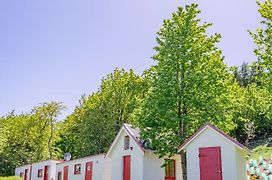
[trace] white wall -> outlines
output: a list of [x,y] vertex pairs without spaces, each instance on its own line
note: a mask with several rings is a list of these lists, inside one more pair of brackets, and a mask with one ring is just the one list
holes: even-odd
[[122,180],[123,178],[123,156],[130,155],[131,157],[131,180],[143,180],[143,153],[139,148],[135,141],[131,138],[130,139],[130,147],[132,147],[132,151],[131,149],[127,150],[124,150],[124,137],[127,135],[123,129],[118,140],[112,150],[110,156],[112,164],[111,167],[111,172],[112,172],[111,176],[111,180]]
[[25,174],[25,169],[28,169],[28,173],[27,176],[29,179],[30,173],[30,165],[24,165],[26,166],[17,167],[15,170],[15,176],[20,176],[20,173],[23,173],[23,179]]
[[176,155],[172,158],[176,160],[176,180],[182,180],[183,179],[182,176],[182,170],[181,159],[180,155]]
[[[44,174],[45,166],[46,166],[50,167],[48,169],[48,178],[49,180],[53,180],[55,179],[56,167],[56,163],[59,161],[49,160],[47,161],[42,161],[37,163],[33,163],[32,166],[32,174],[31,179],[34,180],[43,180],[44,178]],[[43,169],[42,177],[38,178],[38,171],[39,169]]]
[[146,152],[144,156],[144,165],[143,180],[164,180],[165,176],[165,168],[161,166],[164,164],[164,160],[167,159],[174,159],[176,163],[176,180],[182,180],[182,173],[180,156],[178,155],[175,156],[171,158],[166,158],[168,157],[163,158],[159,158],[159,156],[151,152]]
[[156,155],[153,153],[146,152],[144,158],[144,172],[143,179],[146,180],[163,180],[165,175],[164,168],[165,167],[160,167],[163,165],[164,161],[164,159],[160,158]]
[[[30,176],[30,170],[32,166],[31,175],[31,180],[43,180],[44,176],[44,172],[45,166],[47,166],[49,167],[48,172],[48,179],[50,180],[54,180],[55,176],[56,164],[58,161],[50,160],[46,160],[48,161],[43,161],[36,163],[31,164],[33,165],[28,165],[16,168],[15,173],[16,176],[19,176],[21,172],[25,173],[25,169],[28,169],[28,180],[29,180]],[[38,178],[38,171],[39,169],[43,169],[42,177]]]
[[245,159],[246,155],[243,153],[245,152],[243,152],[237,148],[236,149],[236,167],[238,175],[238,179],[241,180],[247,179],[246,178],[246,157]]
[[112,162],[110,158],[106,158],[105,156],[105,160],[104,158],[105,162],[103,172],[103,180],[111,180],[111,164]]
[[[92,180],[110,180],[110,176],[109,165],[106,164],[111,162],[109,161],[111,160],[103,158],[106,156],[103,154],[99,155],[96,155],[78,159],[72,160],[70,161],[57,164],[57,166],[55,176],[56,180],[57,180],[57,178],[58,172],[62,172],[62,180],[63,178],[63,171],[65,166],[68,166],[68,179],[71,180],[84,180],[85,178],[86,162],[93,162],[93,169]],[[76,165],[77,164],[81,164],[81,173],[79,174],[74,174],[74,165]]]
[[241,180],[243,179],[238,179],[237,175],[236,166],[236,147],[231,143],[227,140],[212,130],[208,128],[207,128],[186,147],[187,155],[187,166],[188,180],[196,180],[200,179],[199,156],[198,158],[199,152],[199,148],[202,147],[209,147],[220,146],[221,148],[222,171],[223,179],[226,180]]

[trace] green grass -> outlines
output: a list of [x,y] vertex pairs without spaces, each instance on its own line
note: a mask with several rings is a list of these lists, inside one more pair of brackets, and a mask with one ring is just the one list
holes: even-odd
[[249,159],[254,159],[258,160],[259,158],[259,156],[261,156],[265,159],[270,159],[272,154],[272,147],[263,146],[259,146],[255,148],[251,151],[251,153],[248,158]]
[[13,176],[9,176],[11,177],[0,177],[0,180],[22,180],[22,178]]

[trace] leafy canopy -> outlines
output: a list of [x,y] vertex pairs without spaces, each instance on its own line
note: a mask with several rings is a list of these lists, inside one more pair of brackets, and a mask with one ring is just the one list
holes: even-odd
[[54,148],[54,144],[58,138],[57,127],[57,117],[60,115],[61,111],[64,107],[61,103],[53,102],[45,103],[35,107],[28,113],[15,114],[14,111],[3,117],[0,117],[0,175],[12,175],[14,171],[15,167],[30,163],[37,162],[41,160],[45,160],[51,158],[57,158],[59,153],[58,149]]
[[112,73],[108,74],[102,81],[101,85],[98,91],[87,97],[83,96],[80,101],[80,105],[75,109],[74,113],[69,116],[64,122],[63,127],[64,132],[61,134],[62,139],[58,144],[63,152],[71,152],[74,157],[79,157],[106,152],[123,123],[133,123],[131,117],[134,110],[139,104],[139,103],[144,96],[146,90],[147,84],[143,78],[135,74],[132,70],[126,71],[123,69],[117,69]]
[[156,149],[160,155],[171,155],[177,152],[178,146],[202,124],[208,121],[213,122],[226,131],[232,130],[235,126],[232,120],[232,110],[235,103],[234,100],[235,93],[233,93],[238,86],[232,80],[232,78],[226,66],[223,62],[223,58],[220,51],[215,44],[219,42],[220,36],[218,33],[211,36],[207,36],[207,29],[212,25],[209,23],[201,23],[197,16],[201,13],[196,4],[185,6],[185,8],[181,7],[173,14],[171,19],[164,20],[163,26],[158,33],[157,40],[158,46],[154,47],[157,53],[153,58],[157,63],[152,74],[151,87],[146,97],[143,101],[141,108],[137,110],[136,118],[139,123],[143,138],[150,141],[152,148]]
[[263,77],[270,90],[272,90],[272,38],[272,1],[270,0],[266,0],[264,3],[258,2],[257,3],[259,6],[259,12],[262,18],[261,24],[263,28],[260,28],[256,29],[256,32],[249,32],[252,37],[257,47],[254,51],[258,59],[258,63],[265,69],[267,73]]

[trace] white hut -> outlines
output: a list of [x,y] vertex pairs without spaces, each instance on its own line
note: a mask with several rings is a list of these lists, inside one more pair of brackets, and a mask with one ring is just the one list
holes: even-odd
[[[144,145],[143,141],[141,141],[139,133],[141,132],[136,128],[132,128],[132,125],[124,124],[115,139],[107,153],[106,157],[111,159],[111,180],[182,180],[182,175],[181,164],[179,154],[171,158],[165,157],[166,158],[161,158],[157,155],[150,149]],[[166,160],[170,162],[164,167],[162,167],[165,163]]]
[[23,180],[50,180],[54,179],[56,171],[56,164],[62,161],[54,160],[44,160],[46,161],[42,161],[28,165],[23,166],[16,168],[15,173],[16,177],[17,176],[23,177]]
[[31,171],[31,165],[25,165],[23,166],[17,167],[15,170],[15,176],[20,176],[23,180],[27,180],[31,178],[28,177],[32,176],[29,174],[31,174],[30,169]]
[[57,180],[110,180],[110,160],[106,158],[105,159],[105,154],[97,154],[99,155],[95,155],[77,159],[62,162],[57,164],[55,178]]
[[246,180],[246,160],[247,148],[234,139],[229,136],[211,124],[208,123],[203,126],[180,147],[178,151],[185,150],[186,152],[187,158],[187,174],[188,180],[198,180],[196,179],[205,180]]

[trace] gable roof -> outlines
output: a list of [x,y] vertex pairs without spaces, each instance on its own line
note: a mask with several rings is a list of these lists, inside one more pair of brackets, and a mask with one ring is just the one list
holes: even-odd
[[241,150],[245,150],[248,151],[248,150],[244,145],[240,143],[236,140],[228,135],[218,128],[214,126],[210,123],[206,123],[189,138],[180,146],[178,152],[179,152],[185,148],[196,138],[203,132],[208,128],[215,132],[222,137],[233,144],[236,147]]
[[139,148],[142,153],[146,152],[145,151],[145,149],[142,144],[140,138],[140,129],[138,128],[133,128],[132,125],[128,124],[123,124],[123,125],[119,131],[115,139],[111,145],[107,153],[106,152],[106,157],[108,157],[111,153],[116,143],[117,143],[120,136],[123,131],[133,139]]

